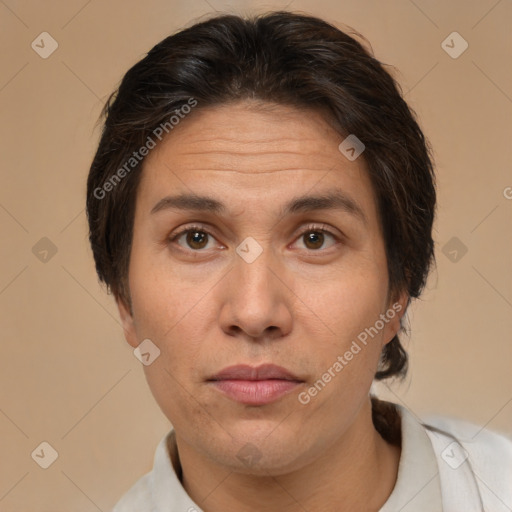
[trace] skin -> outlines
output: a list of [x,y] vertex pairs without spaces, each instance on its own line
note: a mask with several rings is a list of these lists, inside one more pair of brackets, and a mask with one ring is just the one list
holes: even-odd
[[[185,491],[207,512],[244,511],[378,511],[393,491],[401,450],[386,443],[372,425],[369,391],[383,346],[395,336],[408,299],[405,293],[389,299],[385,249],[375,198],[362,156],[351,162],[337,148],[343,139],[318,112],[305,112],[294,108],[246,101],[212,108],[199,108],[182,121],[146,158],[137,195],[129,274],[132,313],[119,298],[118,305],[128,343],[135,348],[147,337],[161,350],[160,356],[143,370],[155,399],[175,429]],[[229,365],[246,363],[254,366],[270,362],[286,368],[304,382],[272,404],[251,407],[229,399],[205,380]],[[311,387],[348,349],[356,337],[398,301],[403,309],[306,405],[299,403],[298,394]],[[343,210],[318,210],[282,216],[280,207],[296,196],[326,193],[338,188],[361,208],[366,221]],[[151,210],[164,196],[193,193],[211,196],[226,204],[227,213],[163,209],[151,215]],[[247,236],[255,239],[263,251],[253,263],[247,263],[235,250]],[[258,453],[251,464],[236,456],[248,442]],[[174,234],[197,224],[204,231],[190,240],[185,234],[172,241]],[[322,236],[319,227],[332,232]]]

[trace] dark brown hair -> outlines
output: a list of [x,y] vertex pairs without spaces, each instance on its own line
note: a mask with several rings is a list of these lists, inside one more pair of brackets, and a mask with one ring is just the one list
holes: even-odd
[[[336,125],[341,135],[355,134],[365,145],[364,157],[375,194],[384,237],[389,277],[390,297],[396,297],[400,291],[407,290],[410,299],[419,297],[434,258],[432,234],[436,197],[430,148],[411,110],[402,97],[400,87],[380,62],[353,37],[319,18],[287,12],[273,12],[247,19],[232,15],[218,16],[194,25],[164,39],[126,73],[118,89],[110,97],[103,111],[104,123],[101,139],[90,169],[87,186],[87,212],[90,231],[89,236],[99,277],[113,294],[130,307],[131,303],[127,280],[133,228],[136,195],[143,159],[135,161],[132,156],[154,136],[155,130],[173,116],[183,117],[186,105],[196,102],[195,109],[252,99],[262,102],[290,105],[302,110],[317,109]],[[376,379],[404,374],[407,367],[407,355],[397,335],[383,350]]]

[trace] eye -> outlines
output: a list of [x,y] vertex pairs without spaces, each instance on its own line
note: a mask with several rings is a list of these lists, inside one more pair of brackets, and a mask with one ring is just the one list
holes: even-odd
[[[197,252],[208,248],[209,237],[214,238],[211,234],[203,228],[199,226],[190,226],[174,235],[170,237],[170,242],[176,242],[185,249],[191,249]],[[184,238],[185,247],[178,241]]]
[[[177,244],[185,250],[190,250],[193,252],[199,252],[213,248],[210,244],[211,239],[215,240],[213,236],[204,227],[198,226],[190,226],[169,237],[169,241]],[[323,248],[325,249],[326,238],[332,240],[330,247],[336,244],[338,237],[324,227],[316,225],[310,225],[299,234],[298,240],[303,240],[305,249],[312,251],[318,251]]]
[[303,240],[305,248],[313,251],[317,251],[322,248],[325,242],[326,238],[330,238],[335,241],[331,245],[335,245],[336,241],[338,240],[336,236],[328,230],[324,228],[319,226],[312,225],[307,227],[299,236],[298,240]]

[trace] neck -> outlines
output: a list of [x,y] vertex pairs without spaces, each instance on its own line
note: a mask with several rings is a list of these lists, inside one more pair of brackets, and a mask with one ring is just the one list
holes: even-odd
[[367,402],[350,428],[324,453],[308,464],[289,473],[276,476],[259,476],[236,473],[201,456],[176,435],[183,475],[183,486],[191,498],[207,512],[223,512],[228,509],[243,512],[300,512],[307,510],[366,512],[377,512],[387,500],[395,485],[400,457],[400,448],[387,443],[373,427],[370,401]]

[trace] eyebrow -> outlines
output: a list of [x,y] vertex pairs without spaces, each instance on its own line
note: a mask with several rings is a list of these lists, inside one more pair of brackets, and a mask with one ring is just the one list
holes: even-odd
[[[367,223],[367,219],[361,207],[350,197],[340,190],[335,190],[328,193],[317,195],[305,195],[296,197],[292,199],[281,208],[280,215],[283,216],[300,213],[305,213],[318,210],[339,210],[350,214],[360,219],[363,223]],[[155,204],[150,213],[153,214],[165,210],[182,210],[208,212],[218,214],[225,214],[227,210],[226,206],[220,201],[214,198],[207,196],[192,194],[180,194],[182,195],[168,196],[163,198]]]

